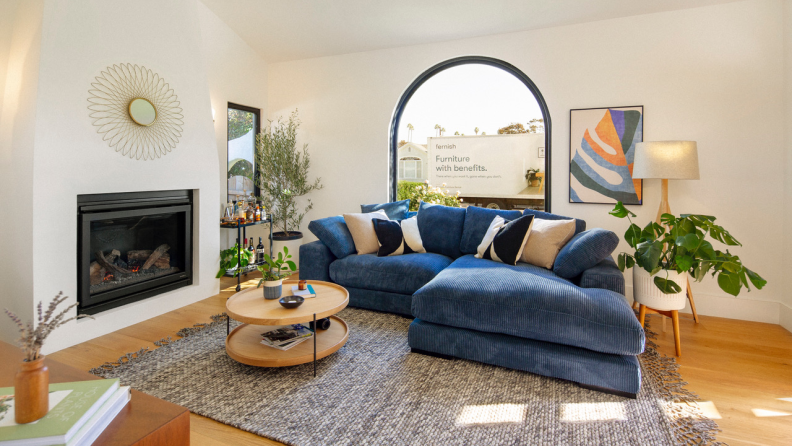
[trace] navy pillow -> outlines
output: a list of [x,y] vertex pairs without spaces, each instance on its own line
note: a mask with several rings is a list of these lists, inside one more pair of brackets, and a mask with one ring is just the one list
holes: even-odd
[[572,279],[578,276],[584,271],[595,266],[601,261],[609,257],[619,244],[619,237],[611,231],[599,228],[595,228],[577,234],[562,248],[555,260],[553,272],[559,276],[568,279]]
[[409,210],[410,199],[400,201],[378,204],[361,205],[361,213],[370,213],[380,210],[384,210],[390,220],[401,220],[407,218],[407,214]]
[[335,257],[341,259],[357,252],[352,236],[344,220],[343,216],[335,216],[312,221],[309,223],[308,228],[318,239],[328,247]]
[[496,216],[500,216],[506,220],[515,220],[523,216],[522,212],[518,210],[506,210],[490,209],[472,206],[466,208],[463,230],[460,247],[460,251],[464,254],[476,254],[478,246],[481,242],[491,222]]
[[574,219],[571,217],[567,217],[555,214],[534,210],[529,209],[525,209],[524,212],[525,215],[533,215],[537,218],[548,220],[575,220],[576,229],[575,230],[575,234],[578,234],[586,230],[586,221],[579,219]]
[[420,235],[426,252],[442,254],[455,259],[461,256],[460,245],[465,217],[465,209],[421,202],[419,208],[417,218]]

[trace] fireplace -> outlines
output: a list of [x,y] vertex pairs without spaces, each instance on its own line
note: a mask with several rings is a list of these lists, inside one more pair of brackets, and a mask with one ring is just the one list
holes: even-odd
[[192,284],[193,279],[192,256],[192,215],[193,209],[192,190],[83,195],[78,196],[78,313],[83,314],[94,314]]

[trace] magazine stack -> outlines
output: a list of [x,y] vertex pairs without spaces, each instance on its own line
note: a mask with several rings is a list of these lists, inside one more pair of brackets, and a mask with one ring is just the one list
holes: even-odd
[[288,350],[301,343],[312,338],[314,334],[308,327],[302,324],[296,324],[285,326],[263,333],[261,343],[268,346],[281,350]]

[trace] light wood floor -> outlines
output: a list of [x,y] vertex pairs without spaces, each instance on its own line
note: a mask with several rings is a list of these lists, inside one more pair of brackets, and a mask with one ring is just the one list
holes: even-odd
[[[689,382],[688,388],[698,394],[704,402],[701,406],[707,414],[715,418],[722,431],[718,439],[732,445],[792,445],[792,334],[779,326],[775,325],[701,316],[701,324],[695,324],[691,318],[681,316],[682,357],[677,359],[683,379]],[[86,370],[145,346],[155,350],[153,342],[167,336],[173,336],[181,328],[209,320],[209,316],[223,312],[226,299],[233,294],[235,282],[225,277],[221,283],[222,293],[199,302],[50,355],[54,359]],[[191,444],[196,445],[278,445],[282,444],[234,428],[191,413]],[[653,329],[659,333],[657,341],[662,354],[674,355],[673,331],[662,332],[660,317],[652,315],[650,319]],[[255,286],[257,282],[251,273],[245,286]]]

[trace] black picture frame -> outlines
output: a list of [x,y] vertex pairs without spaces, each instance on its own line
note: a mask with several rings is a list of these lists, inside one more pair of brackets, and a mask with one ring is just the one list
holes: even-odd
[[[225,115],[226,122],[228,122],[228,109],[240,110],[251,113],[255,115],[255,121],[254,126],[255,132],[254,137],[261,132],[261,110],[258,108],[246,106],[230,102],[227,102],[227,109]],[[256,197],[260,196],[260,189],[256,183],[255,179],[257,178],[259,172],[254,153],[253,166],[253,181],[254,185],[253,192]],[[225,182],[226,186],[226,197],[229,198],[228,179],[228,164],[229,160],[228,131],[228,126],[226,132],[226,140],[227,144],[226,155],[226,178]]]
[[[636,201],[614,198],[614,202],[592,201],[579,201],[573,200],[573,176],[579,167],[575,167],[574,156],[574,151],[577,147],[576,142],[583,135],[573,134],[576,128],[575,117],[575,112],[587,112],[599,110],[613,110],[640,109],[640,126],[641,136],[640,141],[632,141],[636,143],[644,141],[643,133],[645,119],[645,111],[643,105],[632,105],[628,106],[598,107],[574,109],[570,109],[569,140],[569,157],[568,196],[569,203],[576,204],[603,204],[614,205],[618,200],[628,205],[643,205],[643,180],[639,179],[641,192],[637,195],[641,197]],[[615,195],[619,194],[615,192],[609,192]],[[600,195],[605,195],[601,191]]]
[[545,174],[545,185],[544,212],[551,212],[551,147],[552,125],[549,109],[539,89],[529,77],[516,67],[502,60],[484,56],[462,56],[438,63],[421,74],[411,83],[402,95],[397,104],[391,122],[389,134],[389,173],[390,177],[389,200],[396,201],[398,181],[398,130],[402,115],[408,102],[419,87],[433,76],[447,69],[457,66],[469,64],[480,64],[499,68],[513,75],[523,83],[533,94],[538,104],[544,120],[545,140],[546,155],[544,168]]

